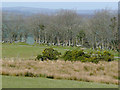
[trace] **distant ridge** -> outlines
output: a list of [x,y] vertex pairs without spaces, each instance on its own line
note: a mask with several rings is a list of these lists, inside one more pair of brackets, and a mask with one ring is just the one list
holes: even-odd
[[[2,11],[13,12],[20,13],[24,13],[22,14],[26,13],[33,14],[41,13],[45,13],[46,15],[46,13],[50,14],[51,12],[51,14],[54,13],[55,13],[59,10],[61,9],[53,9],[43,8],[39,8],[25,7],[2,7]],[[76,10],[78,14],[93,14],[94,12],[94,10]]]
[[[59,10],[61,9],[54,9],[44,8],[40,8],[26,7],[2,7],[2,11],[5,12],[10,12],[17,13],[25,15],[39,14],[43,13],[41,14],[54,14]],[[86,16],[90,16],[94,14],[95,10],[76,10],[77,13],[84,16],[85,15]],[[115,10],[114,9],[114,11],[115,11]]]

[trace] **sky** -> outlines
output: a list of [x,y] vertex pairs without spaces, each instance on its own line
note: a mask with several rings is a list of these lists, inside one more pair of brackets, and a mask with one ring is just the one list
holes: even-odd
[[119,0],[0,0],[3,2],[119,2]]
[[27,7],[42,8],[57,9],[70,9],[85,10],[90,10],[103,9],[107,8],[108,9],[116,10],[118,7],[118,2],[2,2],[2,7]]

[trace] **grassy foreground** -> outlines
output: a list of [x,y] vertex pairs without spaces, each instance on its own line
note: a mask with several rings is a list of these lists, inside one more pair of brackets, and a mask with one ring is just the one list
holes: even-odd
[[115,88],[119,87],[117,85],[109,84],[92,83],[90,82],[83,82],[68,80],[57,80],[45,78],[36,77],[38,78],[27,77],[23,77],[7,76],[2,76],[2,87],[5,88]]

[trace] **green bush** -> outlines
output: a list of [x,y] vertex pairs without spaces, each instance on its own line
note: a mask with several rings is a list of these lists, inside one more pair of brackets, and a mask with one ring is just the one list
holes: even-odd
[[46,48],[42,53],[45,58],[46,56],[49,60],[53,60],[54,58],[54,60],[58,59],[59,55],[61,55],[61,53],[56,50],[55,50],[52,48]]
[[42,60],[47,60],[47,57],[45,57],[40,54],[41,55],[37,55],[36,59],[39,60],[44,61]]
[[63,56],[64,60],[66,61],[67,60],[71,60],[72,58],[72,53],[71,55],[72,51],[66,51],[64,55]]
[[78,61],[76,60],[83,62],[89,62],[98,63],[100,61],[109,61],[107,62],[114,60],[114,55],[113,55],[107,51],[101,52],[102,51],[98,51],[95,53],[91,52],[87,53],[83,53],[85,52],[81,50],[77,51],[79,50],[74,50],[72,51],[66,51],[64,55],[63,56],[64,60],[67,61],[65,60],[74,61]]
[[66,61],[67,60],[72,61],[83,60],[85,55],[85,54],[82,50],[78,51],[76,50],[72,50],[74,51],[66,51],[64,55],[63,56],[64,60]]
[[[72,54],[72,60],[79,60],[81,56],[82,57],[84,54],[84,52],[82,51],[73,50],[71,54]],[[81,59],[82,59],[82,58],[81,57]]]
[[89,58],[92,56],[89,54],[84,54],[84,57]]
[[97,57],[92,57],[88,58],[87,62],[88,60],[88,62],[97,63],[99,62],[99,58],[98,60]]
[[52,48],[45,48],[47,49],[43,50],[42,55],[39,55],[35,58],[38,60],[40,60],[41,58],[42,61],[47,59],[52,60],[57,60],[58,58],[61,54],[61,53],[56,50],[55,50]]
[[113,55],[108,51],[101,52],[99,51],[93,54],[96,54],[93,56],[97,58],[95,59],[98,59],[100,61],[109,61],[107,62],[112,61],[114,60],[114,55]]
[[36,59],[39,60],[42,58],[42,55],[37,55]]
[[90,55],[86,54],[81,50],[77,51],[79,50],[74,50],[72,51],[66,51],[64,55],[63,56],[64,60],[75,61],[79,60],[84,62],[85,58],[90,57]]
[[113,61],[114,59],[114,55],[113,55],[109,52],[108,51],[104,51],[103,55],[102,55],[104,60],[107,61]]

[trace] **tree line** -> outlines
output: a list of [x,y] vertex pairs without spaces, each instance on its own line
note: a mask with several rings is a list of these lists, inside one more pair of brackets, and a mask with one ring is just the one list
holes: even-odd
[[107,49],[117,49],[118,47],[118,25],[117,19],[118,21],[117,13],[115,13],[110,10],[102,9],[104,10],[95,11],[94,14],[90,17],[84,17],[83,15],[79,15],[75,10],[60,10],[56,13],[51,15],[45,14],[36,14],[28,16],[25,16],[20,14],[7,12],[3,12],[2,19],[2,41],[11,43],[16,41],[21,42],[22,42],[24,38],[24,42],[26,42],[26,41],[29,36],[33,36],[35,43],[42,44],[54,45],[71,46],[79,46],[96,48]]

